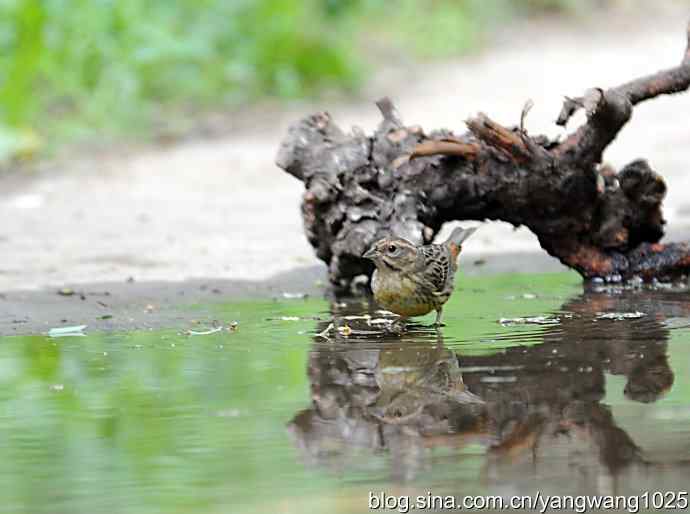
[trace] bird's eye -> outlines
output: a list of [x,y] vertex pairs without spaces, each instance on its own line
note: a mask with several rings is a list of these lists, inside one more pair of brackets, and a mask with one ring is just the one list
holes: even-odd
[[390,244],[387,249],[390,254],[392,254],[396,252],[398,248],[397,247],[395,244]]

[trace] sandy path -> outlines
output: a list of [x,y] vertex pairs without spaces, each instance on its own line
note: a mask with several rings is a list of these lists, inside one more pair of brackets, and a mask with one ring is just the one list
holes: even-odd
[[[405,120],[428,128],[447,127],[462,129],[462,120],[479,109],[505,123],[516,123],[522,104],[531,97],[536,103],[526,123],[531,133],[560,133],[553,123],[563,94],[578,94],[588,87],[613,85],[679,61],[684,45],[685,16],[662,16],[652,19],[614,22],[604,19],[557,29],[530,24],[512,30],[525,36],[498,43],[480,55],[411,71],[397,70],[375,77],[360,103],[344,105],[294,105],[244,131],[223,138],[154,149],[119,158],[110,157],[79,164],[78,170],[58,170],[27,181],[0,197],[0,253],[0,291],[40,288],[67,283],[120,282],[133,275],[138,281],[160,280],[175,281],[197,277],[261,279],[296,267],[318,263],[302,233],[298,204],[302,185],[273,165],[275,150],[290,120],[326,107],[345,128],[353,123],[369,130],[379,121],[372,100],[387,93],[394,98]],[[654,100],[636,109],[634,118],[605,156],[616,167],[643,155],[667,178],[670,188],[666,212],[674,236],[690,234],[690,200],[686,199],[690,177],[685,171],[690,158],[690,94]],[[539,248],[530,232],[495,223],[484,228],[468,251],[475,256],[507,251],[531,251]],[[391,84],[402,77],[405,88],[393,90]]]

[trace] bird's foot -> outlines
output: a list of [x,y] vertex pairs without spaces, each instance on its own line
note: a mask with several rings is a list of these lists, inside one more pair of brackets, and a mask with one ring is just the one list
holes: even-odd
[[437,328],[437,329],[441,327],[445,326],[442,322],[442,310],[438,309],[440,310],[437,310],[435,321],[433,326]]

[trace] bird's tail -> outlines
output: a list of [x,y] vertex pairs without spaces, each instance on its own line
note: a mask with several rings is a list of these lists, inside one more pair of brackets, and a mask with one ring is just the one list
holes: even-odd
[[464,227],[456,227],[450,235],[446,242],[449,243],[453,243],[458,246],[461,246],[463,242],[475,232],[479,227],[462,228]]

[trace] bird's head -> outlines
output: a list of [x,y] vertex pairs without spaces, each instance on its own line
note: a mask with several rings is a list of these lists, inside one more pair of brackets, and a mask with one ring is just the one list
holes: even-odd
[[406,269],[414,265],[417,260],[417,249],[415,245],[405,239],[399,238],[387,238],[377,241],[362,257],[373,261],[379,269],[389,268],[398,271]]

